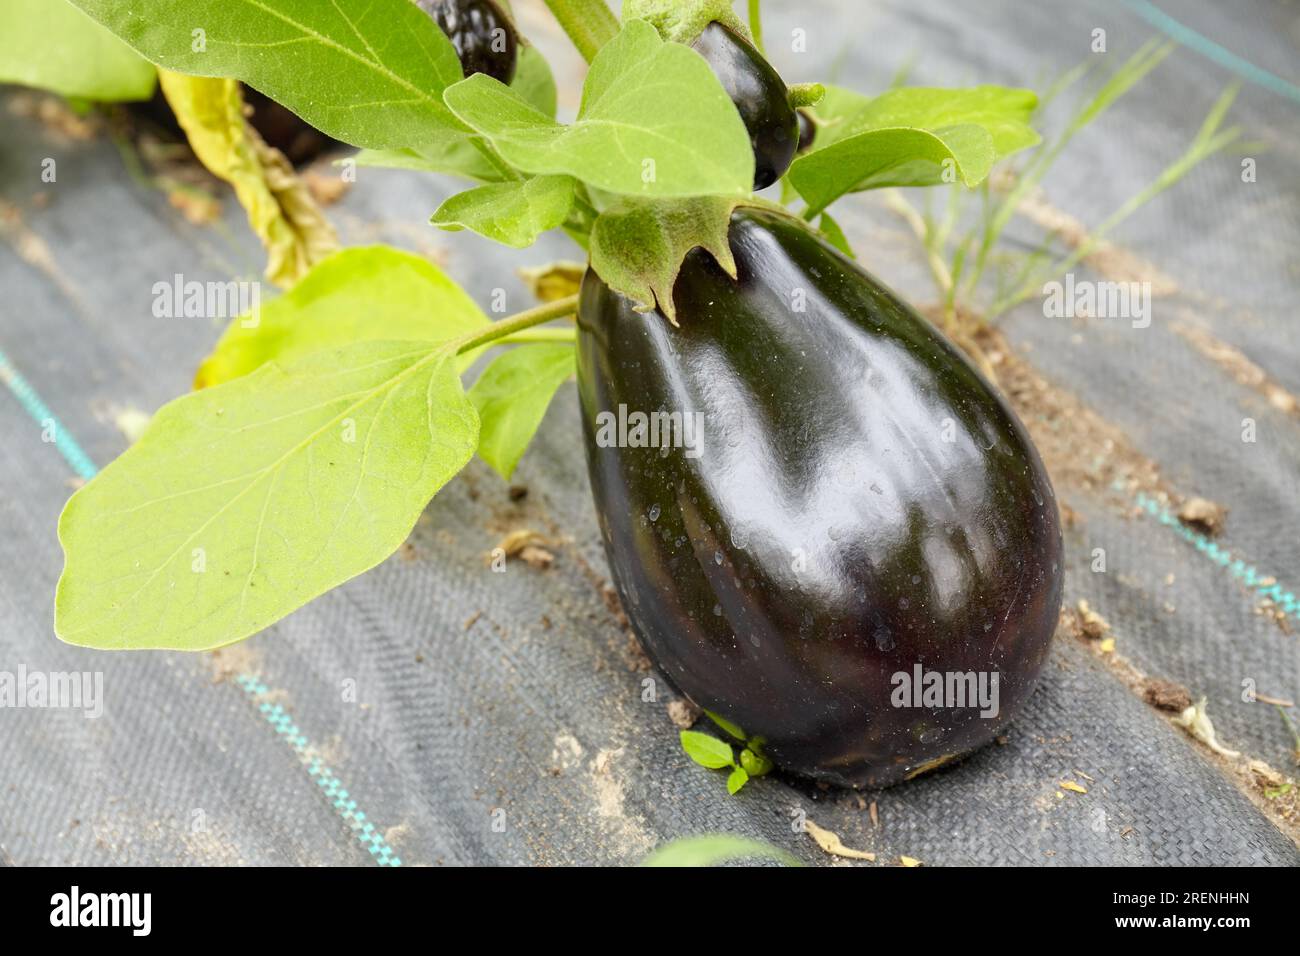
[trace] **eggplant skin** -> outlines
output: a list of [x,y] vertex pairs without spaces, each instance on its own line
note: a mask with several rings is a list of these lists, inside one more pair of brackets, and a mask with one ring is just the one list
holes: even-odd
[[792,163],[799,140],[799,130],[796,112],[789,102],[789,91],[779,74],[753,46],[729,28],[715,21],[707,25],[692,45],[706,60],[737,109],[749,134],[755,157],[755,190],[762,189],[779,180]]
[[[511,22],[494,0],[416,0],[418,6],[431,16],[451,41],[459,57],[464,75],[468,77],[476,73],[483,73],[508,85],[513,79],[517,67],[518,38]],[[499,41],[494,50],[494,39]]]
[[[699,248],[688,255],[675,286],[678,328],[657,312],[643,314],[589,269],[582,284],[578,328],[578,380],[591,485],[612,576],[634,632],[663,673],[695,703],[737,725],[783,770],[842,786],[885,787],[992,741],[1029,697],[1047,654],[1061,603],[1061,532],[1053,491],[1039,457],[1012,411],[951,344],[888,289],[785,214],[741,207],[732,217],[729,238],[739,274],[735,281]],[[998,676],[997,715],[982,716],[979,706],[897,706],[900,673],[914,676],[922,674]],[[637,430],[611,427],[621,405],[630,426],[635,411],[701,415],[702,439],[683,430],[675,447],[661,434],[656,447],[639,447]]]
[[804,154],[812,148],[816,137],[816,126],[808,111],[802,109],[797,111],[797,118],[799,135],[796,154]]

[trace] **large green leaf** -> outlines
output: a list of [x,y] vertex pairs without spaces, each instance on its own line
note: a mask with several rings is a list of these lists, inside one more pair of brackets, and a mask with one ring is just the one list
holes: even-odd
[[[448,131],[434,142],[416,149],[363,150],[354,158],[359,166],[396,168],[457,175],[485,183],[504,181],[509,178],[509,168],[489,158],[474,145],[474,140],[483,138],[471,131]],[[510,86],[529,104],[549,117],[555,116],[557,95],[554,79],[547,61],[533,46],[525,46],[520,49],[517,70]]]
[[991,136],[979,126],[969,125],[934,131],[906,128],[872,130],[858,134],[829,147],[802,156],[790,169],[789,178],[799,193],[813,209],[821,210],[845,193],[889,186],[926,186],[959,181],[970,187],[976,185],[987,176],[995,157]]
[[1029,123],[1037,104],[1037,96],[1032,90],[988,85],[951,89],[916,87],[896,88],[872,99],[828,86],[827,96],[816,108],[818,118],[842,110],[843,120],[823,128],[828,132],[823,142],[827,145],[861,132],[892,127],[905,127],[934,130],[964,125],[978,125],[988,131],[998,155],[1005,155],[1036,144],[1040,138]]
[[513,248],[524,248],[533,244],[541,233],[557,228],[564,223],[574,203],[574,181],[569,176],[538,176],[526,180],[484,185],[452,196],[442,204],[432,217],[432,224],[448,230],[468,229]]
[[431,497],[469,461],[478,440],[478,417],[462,389],[450,347],[408,342],[367,342],[316,354],[286,369],[272,363],[239,380],[180,398],[160,410],[141,439],[69,500],[58,525],[66,561],[56,595],[55,630],[68,643],[101,648],[213,649],[254,634],[315,597],[378,564],[402,544]]
[[704,59],[683,44],[665,43],[648,23],[634,19],[597,54],[587,78],[577,122],[572,127],[559,124],[512,89],[480,73],[447,89],[444,100],[462,121],[487,136],[505,159],[517,168],[533,174],[567,174],[608,192],[649,197],[678,197],[710,194],[748,196],[753,181],[753,157],[748,135],[732,103]]
[[461,128],[442,103],[442,90],[463,78],[456,51],[433,20],[410,0],[368,0],[364,3],[310,0],[72,0],[77,5],[152,62],[178,72],[240,79],[281,103],[326,133],[351,144],[373,148],[409,148],[432,144],[449,130]]
[[536,109],[550,117],[554,117],[557,109],[557,89],[553,74],[545,57],[534,46],[526,45],[519,48],[516,73],[510,84],[511,88]]
[[557,389],[575,373],[575,350],[572,344],[528,344],[518,346],[497,356],[486,368],[469,392],[469,397],[477,409],[481,424],[478,454],[505,479],[509,479],[540,424]]
[[153,92],[155,77],[154,67],[111,33],[64,0],[0,0],[0,83],[14,83],[51,90],[65,96],[101,101],[146,100]]
[[196,375],[196,388],[216,385],[242,376],[273,360],[284,366],[321,349],[341,347],[362,340],[444,341],[486,325],[488,319],[461,288],[425,258],[384,246],[348,248],[321,262],[286,294],[260,307],[260,316],[243,316],[233,321]]
[[967,89],[897,88],[872,99],[832,85],[815,111],[820,123],[812,151],[796,159],[789,172],[790,182],[813,208],[819,211],[847,192],[890,186],[925,186],[959,181],[970,187],[982,181],[998,159],[1039,142],[1039,136],[1028,123],[1038,101],[1033,91],[984,85]]

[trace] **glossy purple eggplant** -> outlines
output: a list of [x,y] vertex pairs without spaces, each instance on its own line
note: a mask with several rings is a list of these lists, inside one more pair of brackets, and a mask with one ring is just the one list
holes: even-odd
[[1041,461],[1012,411],[948,340],[879,282],[786,215],[747,207],[734,214],[729,238],[739,275],[734,281],[701,249],[688,255],[675,286],[678,328],[657,312],[642,314],[589,269],[580,292],[578,376],[591,484],[613,579],[637,636],[664,674],[695,703],[740,727],[781,768],[839,786],[888,786],[992,741],[1030,695],[1047,653],[1061,601],[1061,534],[1054,495]]
[[749,134],[755,157],[755,174],[754,189],[762,189],[777,181],[791,165],[799,139],[799,128],[795,108],[789,103],[789,91],[779,74],[749,42],[724,25],[713,22],[707,25],[692,45],[707,61],[736,107]]
[[802,154],[812,149],[816,136],[816,125],[808,110],[799,109],[797,113],[797,118],[799,134],[796,154]]
[[466,77],[476,73],[484,73],[508,85],[512,81],[517,66],[518,40],[513,24],[494,0],[416,0],[418,6],[431,16],[455,47]]

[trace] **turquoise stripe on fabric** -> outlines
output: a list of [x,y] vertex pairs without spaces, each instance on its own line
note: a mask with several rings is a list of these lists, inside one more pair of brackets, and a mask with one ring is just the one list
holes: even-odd
[[[400,867],[401,862],[384,837],[367,818],[334,772],[324,765],[306,737],[282,707],[262,700],[258,705],[259,712],[294,751],[339,815],[374,860],[381,866]],[[98,468],[29,383],[0,350],[0,377],[24,410],[43,429],[51,429],[55,438],[54,444],[77,475],[88,481],[97,474]],[[237,677],[236,682],[253,700],[270,694],[269,688],[256,677],[244,674]]]

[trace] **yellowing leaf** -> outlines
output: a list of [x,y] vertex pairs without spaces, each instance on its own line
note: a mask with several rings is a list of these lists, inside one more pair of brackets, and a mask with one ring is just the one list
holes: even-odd
[[651,867],[707,867],[731,860],[748,858],[773,860],[787,866],[801,866],[799,862],[788,853],[775,847],[745,838],[726,835],[705,835],[675,840],[658,848],[639,865]]
[[197,157],[213,174],[231,184],[248,215],[249,222],[268,252],[266,279],[280,286],[291,286],[315,264],[338,249],[338,237],[283,154],[268,146],[246,120],[240,86],[232,79],[197,77],[159,70],[160,84]]
[[[259,308],[256,315],[242,316],[232,321],[213,351],[200,366],[194,383],[197,389],[219,384],[246,374],[273,360],[284,366],[319,350],[341,347],[365,340],[450,341],[489,323],[472,299],[449,277],[423,257],[385,246],[347,248],[325,259],[288,292]],[[461,357],[460,367],[468,367],[473,355]]]
[[477,444],[478,419],[462,388],[450,347],[405,342],[366,342],[316,353],[286,370],[273,363],[229,384],[189,394],[161,408],[140,440],[69,499],[58,525],[66,560],[55,599],[55,631],[67,643],[104,649],[207,650],[253,635],[317,596],[378,564],[403,544],[431,497],[468,462]]

